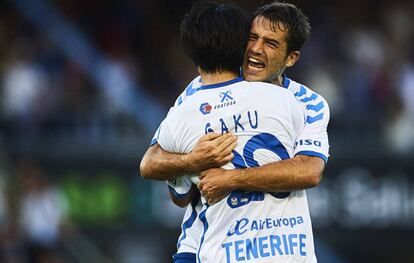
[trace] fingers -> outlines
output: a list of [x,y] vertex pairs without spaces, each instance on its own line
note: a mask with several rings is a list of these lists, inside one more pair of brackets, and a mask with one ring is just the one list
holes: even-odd
[[231,151],[229,154],[224,157],[223,157],[222,161],[222,165],[226,164],[231,161],[233,160],[234,156],[234,155]]
[[225,148],[222,150],[221,151],[223,156],[226,156],[232,154],[232,152],[236,147],[238,143],[239,142],[235,141],[234,142],[230,144]]
[[207,199],[208,204],[211,205],[212,205],[218,202],[219,200],[212,198],[208,198],[210,199]]
[[236,136],[229,134],[225,137],[223,136],[221,137],[216,139],[215,141],[217,141],[224,138],[224,140],[216,147],[215,147],[213,152],[216,156],[215,160],[219,166],[223,165],[227,163],[233,159],[234,155],[232,152],[236,147],[237,145],[237,136]]
[[216,133],[207,133],[207,134],[202,136],[199,140],[200,141],[210,141],[215,139],[223,135]]
[[214,195],[209,196],[211,195],[205,197],[209,205],[212,205],[217,203],[224,199],[229,193],[223,193]]
[[200,181],[200,182],[197,186],[200,192],[203,194],[203,187],[204,185],[202,181]]
[[201,180],[206,176],[207,172],[206,171],[202,171],[203,172],[200,172],[199,176],[200,182],[201,184]]
[[215,138],[213,141],[216,147],[220,146],[222,143],[228,140],[234,141],[234,135],[233,135],[230,133],[226,133],[220,136]]
[[237,136],[233,135],[231,135],[221,143],[217,148],[217,150],[222,152],[227,151],[227,155],[229,150],[231,152],[237,145]]

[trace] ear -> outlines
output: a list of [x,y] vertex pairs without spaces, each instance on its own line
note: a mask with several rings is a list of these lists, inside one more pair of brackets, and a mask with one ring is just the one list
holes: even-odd
[[291,67],[299,60],[300,56],[300,51],[294,51],[290,52],[286,59],[285,63],[286,65],[286,67]]

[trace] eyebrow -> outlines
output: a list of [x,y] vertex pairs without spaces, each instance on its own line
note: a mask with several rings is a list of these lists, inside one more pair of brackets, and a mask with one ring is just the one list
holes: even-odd
[[249,36],[254,36],[260,38],[261,38],[266,41],[268,42],[272,42],[279,45],[280,43],[279,41],[273,38],[267,37],[260,37],[257,33],[251,32],[250,31]]

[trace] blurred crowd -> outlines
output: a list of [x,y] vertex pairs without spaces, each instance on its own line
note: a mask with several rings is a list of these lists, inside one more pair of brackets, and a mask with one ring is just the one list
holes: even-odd
[[[85,130],[81,136],[94,137],[99,130],[129,125],[142,132],[146,127],[137,128],[139,116],[128,111],[123,106],[135,103],[128,100],[128,89],[147,92],[165,111],[180,92],[197,72],[184,56],[179,42],[178,27],[181,18],[191,5],[191,1],[121,1],[39,1],[47,3],[88,40],[94,50],[112,62],[96,75],[82,65],[48,34],[48,28],[41,28],[25,16],[21,9],[7,1],[0,1],[0,20],[1,125],[3,134],[24,134],[24,137],[40,133],[46,134],[55,131]],[[324,96],[329,102],[332,113],[330,134],[357,140],[363,133],[389,143],[390,148],[403,153],[412,150],[414,146],[414,90],[413,41],[414,29],[412,4],[407,1],[347,1],[336,3],[309,1],[294,1],[309,17],[313,28],[311,37],[303,49],[300,63],[286,72],[289,76],[307,85]],[[248,10],[254,10],[257,4],[250,1],[235,1]],[[84,54],[74,54],[80,57]]]
[[60,258],[61,242],[64,229],[69,226],[68,215],[68,206],[64,197],[60,191],[42,169],[34,163],[28,160],[22,160],[16,165],[16,169],[13,173],[13,178],[11,178],[9,172],[2,168],[0,182],[0,261],[5,263],[32,262],[51,262],[55,263],[62,262]]
[[[6,165],[0,162],[0,262],[61,262],[59,251],[65,229],[72,229],[68,213],[68,202],[60,192],[55,181],[35,162],[37,155],[23,160],[18,149],[28,149],[34,144],[43,146],[36,150],[42,153],[42,158],[53,157],[56,153],[47,151],[50,138],[54,138],[53,143],[72,137],[82,138],[84,142],[96,141],[100,144],[117,144],[110,138],[132,136],[145,141],[155,131],[139,119],[149,113],[139,105],[145,101],[158,106],[165,113],[175,99],[197,73],[194,67],[186,58],[181,49],[178,32],[180,20],[193,1],[143,0],[108,1],[52,0],[32,1],[18,0],[14,1],[0,0],[0,155],[11,161]],[[414,3],[405,0],[387,1],[298,1],[293,2],[309,16],[312,27],[311,36],[303,49],[299,63],[286,72],[289,77],[302,83],[324,96],[330,105],[331,119],[329,130],[333,158],[393,154],[408,156],[414,149]],[[68,22],[58,27],[71,43],[59,42],[48,28],[34,22],[42,17],[30,16],[23,10],[37,7],[35,3],[44,3],[53,16]],[[232,1],[252,12],[260,1],[236,0]],[[96,66],[93,61],[81,63],[86,56],[105,63]],[[147,97],[131,101],[131,94],[143,94]],[[131,159],[135,159],[146,149],[141,147]],[[92,48],[74,47],[78,42]],[[161,119],[153,119],[155,128]],[[89,51],[93,56],[85,54]]]

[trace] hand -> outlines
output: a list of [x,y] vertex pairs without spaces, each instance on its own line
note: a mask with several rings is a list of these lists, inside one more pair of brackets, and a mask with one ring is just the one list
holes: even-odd
[[232,152],[237,145],[237,136],[227,133],[222,135],[215,133],[208,133],[200,138],[191,152],[187,154],[187,162],[190,168],[193,172],[197,172],[205,170],[210,168],[214,168],[219,167],[229,162],[233,159],[234,155]]
[[202,195],[207,201],[209,205],[211,205],[218,202],[228,195],[229,195],[232,190],[229,183],[231,171],[220,168],[214,168],[207,170],[200,173],[200,182],[198,187]]

